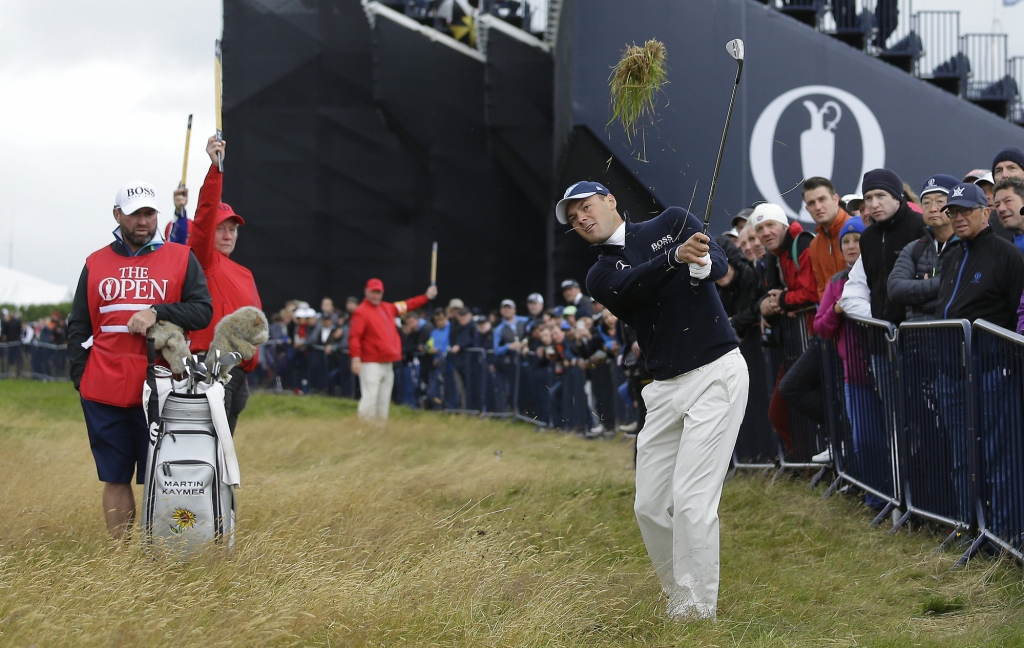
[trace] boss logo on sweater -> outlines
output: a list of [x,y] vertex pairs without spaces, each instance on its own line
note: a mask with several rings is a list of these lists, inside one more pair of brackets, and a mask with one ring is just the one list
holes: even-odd
[[656,252],[669,243],[673,241],[673,237],[671,235],[667,235],[651,244],[652,250]]

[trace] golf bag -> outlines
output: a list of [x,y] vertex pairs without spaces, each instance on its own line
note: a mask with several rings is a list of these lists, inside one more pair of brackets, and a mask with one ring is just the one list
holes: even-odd
[[149,443],[141,524],[143,545],[182,555],[191,554],[213,543],[233,547],[235,526],[235,488],[240,483],[238,465],[224,407],[224,385],[217,381],[195,385],[190,389],[186,381],[175,381],[169,371],[154,366],[152,349],[143,394],[149,432]]

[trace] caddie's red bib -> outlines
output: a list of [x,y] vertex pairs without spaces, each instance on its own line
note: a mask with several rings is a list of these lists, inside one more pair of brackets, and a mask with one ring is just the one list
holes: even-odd
[[119,407],[138,407],[142,405],[142,386],[146,378],[147,357],[145,336],[130,333],[126,324],[133,314],[156,305],[180,301],[189,259],[189,247],[173,243],[166,243],[155,251],[138,257],[124,257],[117,254],[108,246],[90,255],[85,263],[88,270],[88,301],[93,331],[93,342],[80,387],[82,398]]

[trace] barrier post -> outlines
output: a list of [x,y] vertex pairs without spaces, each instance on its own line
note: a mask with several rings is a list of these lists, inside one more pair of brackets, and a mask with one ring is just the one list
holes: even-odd
[[979,537],[1002,549],[1020,561],[1024,561],[1024,426],[1024,413],[1021,400],[1024,393],[1024,336],[1006,330],[984,320],[977,320],[972,327],[972,348],[974,357],[976,406],[975,422],[979,440],[975,447],[977,459],[975,472],[978,489],[977,509]]
[[740,342],[740,351],[747,364],[750,383],[746,408],[739,432],[733,456],[733,469],[775,469],[778,455],[778,450],[773,431],[767,416],[775,373],[766,364],[766,360],[759,335],[749,334]]
[[[778,468],[775,479],[787,470],[817,469],[808,487],[814,487],[829,469],[829,465],[812,462],[810,458],[828,448],[823,426],[786,405],[789,428],[788,439],[776,429]],[[780,329],[778,335],[781,346],[763,347],[771,394],[775,391],[776,384],[808,348],[812,342],[807,327],[808,317],[813,317],[813,309],[797,312],[796,317],[780,316],[771,325]]]
[[865,491],[867,504],[880,510],[871,525],[878,525],[901,502],[899,486],[898,465],[895,455],[898,446],[897,431],[900,426],[898,386],[898,355],[896,347],[896,329],[891,323],[873,319],[848,316],[843,321],[841,348],[829,357],[830,344],[823,348],[830,374],[831,404],[830,426],[832,455],[837,477],[826,494],[831,494],[843,481]]
[[901,408],[903,423],[899,431],[899,453],[903,501],[906,512],[892,531],[898,530],[913,515],[952,527],[952,531],[942,544],[940,550],[973,526],[975,496],[972,458],[975,434],[971,386],[972,380],[970,323],[965,320],[941,320],[926,322],[905,322],[899,327],[897,348],[899,352]]

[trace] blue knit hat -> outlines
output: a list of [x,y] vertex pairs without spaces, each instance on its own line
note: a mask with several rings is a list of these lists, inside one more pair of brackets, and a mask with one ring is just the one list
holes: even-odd
[[850,233],[862,234],[865,229],[862,219],[859,217],[851,217],[843,226],[839,235],[840,244],[844,236]]
[[1024,170],[1024,151],[1016,147],[1006,147],[998,153],[993,162],[992,166],[993,172],[997,164],[1004,161],[1009,161],[1015,163]]

